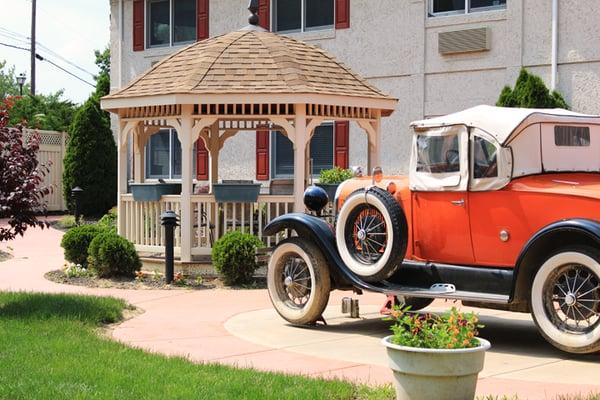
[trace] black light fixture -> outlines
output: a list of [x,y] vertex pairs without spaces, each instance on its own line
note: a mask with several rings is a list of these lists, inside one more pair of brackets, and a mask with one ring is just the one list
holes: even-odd
[[19,85],[20,95],[21,97],[23,94],[23,86],[25,83],[26,79],[26,75],[23,73],[22,73],[16,77],[17,84]]

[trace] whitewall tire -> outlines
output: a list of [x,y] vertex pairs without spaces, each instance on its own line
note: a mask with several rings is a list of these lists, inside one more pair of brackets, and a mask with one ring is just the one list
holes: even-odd
[[328,302],[331,285],[328,264],[318,247],[311,242],[297,237],[293,237],[280,242],[273,251],[268,263],[267,282],[269,296],[274,307],[281,317],[292,324],[299,325],[313,324],[320,318]]
[[571,353],[592,353],[600,350],[600,251],[594,248],[582,246],[562,250],[547,259],[536,273],[532,284],[530,304],[533,318],[541,333],[547,341],[559,349]]
[[391,194],[381,188],[371,188],[356,191],[347,198],[338,214],[336,229],[336,240],[339,253],[346,266],[359,277],[368,282],[376,282],[386,279],[393,274],[402,263],[406,252],[408,228],[405,215],[399,204]]

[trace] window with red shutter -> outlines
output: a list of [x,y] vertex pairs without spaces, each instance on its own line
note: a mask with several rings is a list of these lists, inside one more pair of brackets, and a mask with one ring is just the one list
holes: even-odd
[[197,20],[197,39],[198,41],[206,39],[209,37],[209,0],[196,0]]
[[269,160],[269,137],[270,133],[268,129],[260,129],[256,131],[256,180],[269,180],[270,175],[269,172],[270,167]]
[[271,7],[270,0],[259,0],[259,8],[258,12],[259,20],[259,25],[265,29],[270,31],[270,11]]
[[336,8],[335,29],[346,29],[350,27],[350,0],[336,0]]
[[209,153],[204,142],[203,138],[199,138],[196,143],[196,162],[197,180],[201,181],[205,181],[209,179]]
[[144,0],[134,0],[133,5],[133,51],[144,51],[144,38],[145,34],[144,21]]
[[347,169],[349,165],[349,121],[335,121],[335,131],[334,152],[335,156],[334,162],[336,166],[345,169]]

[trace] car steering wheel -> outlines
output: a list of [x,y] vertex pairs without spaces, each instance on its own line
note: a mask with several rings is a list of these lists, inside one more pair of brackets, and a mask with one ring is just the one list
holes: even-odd
[[446,152],[445,159],[446,157],[446,163],[450,166],[459,164],[459,154],[458,150],[451,149]]

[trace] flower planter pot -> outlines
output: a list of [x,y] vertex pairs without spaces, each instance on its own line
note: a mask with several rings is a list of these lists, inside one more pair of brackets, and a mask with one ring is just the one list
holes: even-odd
[[453,400],[474,399],[478,373],[483,369],[485,353],[491,346],[489,342],[479,337],[480,347],[464,349],[425,349],[402,346],[391,343],[391,336],[386,336],[381,343],[386,347],[390,366],[394,374],[397,399],[404,400],[419,400],[424,399]]
[[255,203],[260,192],[261,184],[257,183],[219,183],[217,184],[213,184],[213,193],[216,201],[220,203],[228,202]]
[[318,186],[322,188],[327,192],[329,199],[330,202],[333,202],[335,197],[336,192],[339,185],[340,184],[321,184],[319,183],[315,185]]
[[165,195],[180,194],[181,192],[181,184],[175,183],[130,183],[129,187],[135,201],[156,201],[160,200],[161,196]]

